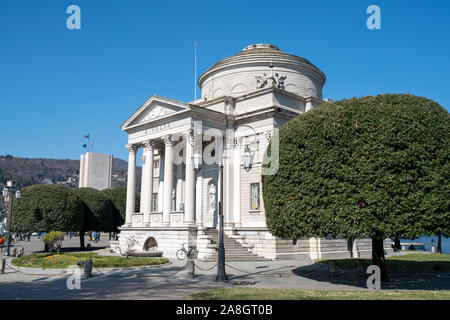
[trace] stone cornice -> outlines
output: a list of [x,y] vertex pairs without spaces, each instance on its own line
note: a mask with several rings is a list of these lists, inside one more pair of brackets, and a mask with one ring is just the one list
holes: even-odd
[[291,65],[309,70],[318,75],[321,81],[323,86],[326,81],[326,76],[322,71],[306,59],[280,51],[276,52],[252,53],[249,51],[248,53],[238,54],[221,60],[204,72],[198,79],[198,84],[201,88],[204,82],[213,74],[221,71],[225,69],[232,69],[250,65],[262,65],[270,63],[276,65]]

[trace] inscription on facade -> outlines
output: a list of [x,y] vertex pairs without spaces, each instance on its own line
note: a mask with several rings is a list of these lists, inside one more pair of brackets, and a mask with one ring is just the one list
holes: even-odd
[[145,134],[154,133],[162,131],[170,128],[170,124],[168,124],[170,123],[166,124],[155,127],[145,130]]

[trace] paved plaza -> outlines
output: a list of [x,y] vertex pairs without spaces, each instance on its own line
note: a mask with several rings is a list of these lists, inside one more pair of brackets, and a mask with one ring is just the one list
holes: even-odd
[[[70,274],[65,271],[22,268],[7,266],[4,274],[0,276],[0,299],[158,299],[182,299],[192,293],[209,289],[224,287],[243,287],[308,289],[331,290],[366,290],[366,278],[358,276],[355,272],[340,270],[335,278],[330,276],[326,265],[297,261],[284,260],[270,261],[236,262],[227,262],[226,271],[230,279],[229,283],[215,282],[216,267],[214,262],[207,262],[195,261],[196,267],[194,279],[187,278],[187,272],[183,267],[186,261],[171,260],[169,264],[162,266],[145,267],[122,270],[98,269],[94,268],[93,277],[81,279],[81,289],[68,290],[66,282]],[[416,274],[400,273],[390,273],[393,281],[387,284],[382,284],[382,289],[425,289],[429,290],[449,289],[450,273],[424,273]],[[24,246],[26,254],[43,249],[42,242],[33,236],[32,241],[19,244]],[[63,249],[72,250],[78,247],[79,238],[63,241]],[[101,249],[107,247],[108,241],[107,237],[98,243],[89,242],[94,249]]]

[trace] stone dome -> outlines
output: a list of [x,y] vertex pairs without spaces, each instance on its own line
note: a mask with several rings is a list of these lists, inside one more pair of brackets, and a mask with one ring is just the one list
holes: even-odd
[[202,98],[209,100],[223,96],[231,96],[235,97],[247,94],[261,89],[258,79],[274,76],[284,79],[282,89],[304,97],[311,96],[322,99],[322,88],[326,80],[324,73],[306,59],[290,54],[283,52],[277,47],[271,44],[254,44],[246,47],[240,52],[230,57],[220,60],[207,70],[199,77],[198,82],[202,92]]

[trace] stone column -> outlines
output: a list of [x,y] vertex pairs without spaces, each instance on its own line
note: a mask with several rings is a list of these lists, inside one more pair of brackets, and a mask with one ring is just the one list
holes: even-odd
[[193,167],[192,159],[193,153],[193,144],[194,144],[192,131],[191,130],[185,133],[186,146],[185,169],[185,203],[184,208],[185,224],[195,224],[195,171]]
[[165,161],[164,166],[164,189],[163,212],[163,225],[170,225],[170,214],[172,210],[172,201],[173,179],[173,144],[170,134],[162,137],[164,141],[165,145],[164,160]]
[[158,198],[157,211],[161,213],[163,210],[164,189],[164,164],[165,160],[164,153],[163,149],[159,150],[158,149],[159,155],[159,173],[158,194]]
[[240,181],[241,173],[241,146],[242,138],[235,138],[234,153],[234,181],[233,194],[234,200],[233,198],[234,208],[233,207],[234,215],[233,214],[234,221],[234,227],[240,227],[241,223],[240,207],[241,195],[240,187],[241,187]]
[[223,183],[224,189],[223,199],[224,227],[228,229],[232,227],[233,217],[234,219],[233,210],[233,196],[232,198],[233,187],[232,182],[233,184],[234,173],[232,170],[232,164],[235,158],[231,159],[234,155],[234,137],[230,137],[226,134],[224,141],[224,155],[223,159],[224,167],[223,169],[224,179]]
[[140,208],[139,212],[143,214],[146,210],[145,205],[146,207],[146,191],[147,187],[146,178],[146,173],[147,169],[146,162],[146,158],[145,153],[141,158],[142,165],[141,180],[141,185],[140,204]]
[[126,211],[126,215],[125,226],[131,226],[132,222],[132,216],[135,210],[136,183],[136,159],[137,145],[126,145],[129,151],[128,168],[127,191]]
[[203,198],[202,200],[203,192],[203,184],[202,171],[199,171],[196,176],[196,187],[195,191],[196,201],[196,207],[195,205],[196,214],[195,219],[197,227],[198,226],[203,229],[203,219],[202,208],[203,208],[202,204]]
[[154,171],[153,167],[154,161],[154,143],[149,140],[144,145],[145,163],[146,167],[145,176],[146,186],[145,190],[146,196],[144,199],[145,203],[144,208],[145,208],[144,215],[144,225],[149,226],[150,224],[150,213],[152,212],[153,186],[154,182],[153,175]]

